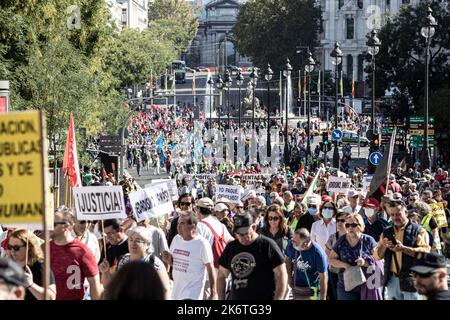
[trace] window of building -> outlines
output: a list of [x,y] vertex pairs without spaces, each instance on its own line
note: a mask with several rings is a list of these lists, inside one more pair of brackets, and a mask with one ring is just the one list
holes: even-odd
[[354,18],[347,18],[346,21],[346,39],[354,39]]
[[338,8],[341,9],[344,4],[344,0],[337,0],[338,2]]
[[363,0],[357,0],[357,5],[359,9],[363,9]]
[[353,75],[353,56],[349,54],[348,56],[347,54],[347,76],[351,78]]
[[410,0],[402,0],[402,4],[409,4],[410,2]]
[[364,55],[360,54],[359,56],[358,54],[358,72],[357,77],[358,81],[363,81],[364,69]]
[[390,0],[386,0],[386,6],[389,10],[391,2]]
[[128,9],[124,8],[122,10],[121,21],[122,19],[122,25],[126,26],[127,22],[127,10]]

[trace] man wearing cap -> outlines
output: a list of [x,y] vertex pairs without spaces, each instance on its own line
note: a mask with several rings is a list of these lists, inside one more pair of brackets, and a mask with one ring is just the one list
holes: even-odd
[[373,255],[376,260],[385,259],[384,282],[383,287],[386,288],[386,300],[419,300],[419,295],[414,287],[414,278],[409,270],[412,266],[415,255],[420,252],[430,252],[429,238],[427,232],[422,226],[413,223],[408,219],[407,214],[406,206],[402,200],[398,200],[391,198],[385,198],[386,209],[394,225],[384,230],[377,245],[373,251]]
[[359,213],[360,209],[361,211],[360,199],[361,193],[354,189],[350,189],[348,192],[348,199],[350,203],[350,207],[352,208],[352,212],[350,213]]
[[25,296],[25,289],[26,283],[24,270],[15,262],[9,258],[0,258],[0,300],[24,300]]
[[321,198],[318,194],[314,194],[312,195],[307,197],[307,210],[308,212],[302,215],[298,220],[297,227],[296,225],[296,230],[300,229],[301,228],[305,228],[310,232],[311,232],[312,224],[320,219],[320,215],[319,215],[321,203]]
[[234,232],[236,239],[228,244],[219,260],[220,267],[217,286],[219,299],[225,299],[226,289],[226,280],[231,272],[232,280],[230,295],[231,300],[283,300],[287,291],[287,270],[284,260],[284,256],[280,249],[273,240],[261,235],[256,232],[256,225],[251,214],[246,213],[243,215],[236,215],[234,219]]
[[388,189],[392,190],[393,193],[400,192],[402,191],[402,188],[400,186],[396,181],[395,175],[394,174],[390,174],[389,176]]
[[365,201],[363,205],[364,213],[364,218],[365,226],[364,233],[373,237],[377,241],[385,228],[389,226],[388,222],[383,218],[379,214],[381,207],[379,203],[375,198],[371,197]]
[[419,293],[425,295],[430,300],[450,300],[450,292],[448,286],[448,272],[445,257],[434,253],[423,253],[417,255],[416,259],[412,268],[410,269],[413,273],[415,277],[415,287]]

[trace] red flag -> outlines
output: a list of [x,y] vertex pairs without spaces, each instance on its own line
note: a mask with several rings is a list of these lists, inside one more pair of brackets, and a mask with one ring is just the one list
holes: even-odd
[[81,183],[80,172],[78,161],[76,144],[73,115],[71,111],[70,116],[70,122],[69,129],[66,141],[66,145],[64,155],[63,166],[62,168],[65,175],[69,177],[70,185],[72,187],[81,187]]
[[302,165],[299,170],[297,176],[299,176],[303,175],[304,171],[304,166]]

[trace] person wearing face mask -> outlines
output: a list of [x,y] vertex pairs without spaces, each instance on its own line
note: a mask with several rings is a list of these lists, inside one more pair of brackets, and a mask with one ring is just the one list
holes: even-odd
[[313,194],[307,198],[307,213],[301,216],[298,220],[297,227],[296,225],[296,230],[300,229],[301,228],[306,228],[310,233],[311,227],[312,229],[312,224],[320,219],[319,212],[320,207],[321,203],[321,198],[319,195]]
[[331,234],[336,233],[336,222],[334,218],[337,213],[337,209],[335,205],[331,200],[324,202],[320,211],[320,219],[312,224],[311,231],[311,239],[314,241],[325,251],[326,246],[325,246]]
[[373,237],[375,239],[379,239],[384,229],[389,226],[388,222],[378,214],[381,208],[380,204],[375,198],[371,197],[363,203],[365,229],[363,233]]
[[286,256],[285,260],[288,273],[288,282],[292,290],[292,300],[317,300],[320,295],[320,300],[326,300],[328,285],[328,275],[327,273],[328,263],[326,255],[324,251],[318,244],[311,240],[311,235],[305,228],[301,228],[295,231],[293,238],[289,241],[285,252]]

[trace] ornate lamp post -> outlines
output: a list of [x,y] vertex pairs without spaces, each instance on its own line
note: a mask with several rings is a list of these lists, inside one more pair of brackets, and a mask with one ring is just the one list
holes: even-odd
[[240,70],[239,70],[236,78],[236,82],[238,86],[239,90],[238,96],[238,100],[239,116],[238,114],[239,120],[238,119],[239,130],[241,127],[241,88],[243,84],[244,80],[244,78]]
[[283,75],[286,79],[286,107],[285,114],[286,112],[285,119],[285,134],[284,141],[285,139],[284,148],[284,158],[285,166],[288,166],[289,162],[289,158],[288,137],[288,113],[289,109],[288,102],[288,88],[287,83],[293,69],[291,65],[290,66],[290,62],[289,58],[287,58],[287,62],[285,66],[285,70],[283,70]]
[[231,129],[230,124],[230,91],[232,83],[232,81],[229,70],[226,70],[224,82],[224,89],[226,90],[227,94],[227,108],[228,118],[227,125],[228,129]]
[[[331,62],[334,66],[335,64],[335,129],[339,128],[338,127],[338,93],[339,65],[341,64],[343,55],[340,46],[339,42],[336,42],[333,50],[330,55],[332,58]],[[334,168],[336,168],[340,169],[340,161],[339,156],[338,145],[337,141],[334,141],[333,165]]]
[[[224,89],[224,84],[221,76],[219,74],[218,77],[216,81],[216,86],[222,94],[223,87]],[[221,106],[219,106],[218,109],[218,117],[219,131],[221,128]]]
[[258,74],[256,69],[253,66],[250,76],[251,81],[253,89],[252,106],[252,129],[256,128],[255,127],[255,92],[257,85]]
[[210,89],[209,110],[209,128],[211,131],[212,127],[212,92],[214,84],[214,81],[211,76],[208,81],[209,89]]
[[312,57],[312,54],[309,50],[308,56],[307,63],[305,66],[305,70],[308,74],[308,94],[307,115],[307,165],[311,163],[310,161],[311,155],[310,134],[310,120],[311,110],[310,83],[311,73],[314,69],[315,65],[315,61]]
[[430,45],[431,39],[435,33],[435,28],[437,25],[436,19],[432,15],[432,10],[429,6],[426,11],[428,15],[425,17],[423,26],[421,29],[421,34],[426,40],[426,53],[425,76],[425,92],[424,97],[425,101],[424,128],[424,139],[421,156],[421,162],[422,170],[430,169],[431,160],[430,153],[428,147],[428,137],[429,115],[429,67]]
[[270,82],[273,76],[273,72],[271,68],[269,63],[265,73],[265,79],[267,82],[267,90],[268,88],[267,95],[267,100],[268,98],[267,107],[267,157],[270,158],[271,156],[271,147],[270,126]]

